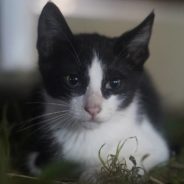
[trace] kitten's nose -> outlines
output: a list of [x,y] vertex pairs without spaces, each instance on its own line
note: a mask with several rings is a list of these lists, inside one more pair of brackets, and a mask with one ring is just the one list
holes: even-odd
[[86,112],[87,112],[94,118],[99,112],[100,114],[101,108],[99,105],[94,105],[96,106],[87,106],[84,108]]

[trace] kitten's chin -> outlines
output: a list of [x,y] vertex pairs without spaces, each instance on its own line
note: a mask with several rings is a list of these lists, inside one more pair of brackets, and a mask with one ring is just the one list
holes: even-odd
[[95,129],[99,127],[100,125],[100,123],[93,121],[88,121],[86,122],[82,122],[82,127],[86,129]]

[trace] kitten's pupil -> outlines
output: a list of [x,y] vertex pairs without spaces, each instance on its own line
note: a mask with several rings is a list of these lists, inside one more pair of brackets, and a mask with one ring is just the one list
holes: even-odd
[[67,75],[65,78],[66,82],[69,87],[73,88],[77,87],[80,83],[79,76],[76,74],[69,74],[71,75]]
[[112,79],[114,80],[109,80],[109,82],[107,82],[106,87],[106,89],[110,89],[113,90],[118,89],[121,85],[121,80],[119,79]]

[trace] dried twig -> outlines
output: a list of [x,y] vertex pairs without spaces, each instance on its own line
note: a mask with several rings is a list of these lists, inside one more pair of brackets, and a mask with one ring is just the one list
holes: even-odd
[[152,176],[149,177],[150,181],[151,181],[157,184],[164,184],[164,183],[156,178],[155,178]]
[[[34,177],[20,174],[14,173],[8,173],[7,175],[10,177],[19,178],[33,180],[37,180],[35,181],[40,180],[36,177]],[[56,181],[55,179],[54,183],[59,184],[77,184],[74,182],[68,182]]]

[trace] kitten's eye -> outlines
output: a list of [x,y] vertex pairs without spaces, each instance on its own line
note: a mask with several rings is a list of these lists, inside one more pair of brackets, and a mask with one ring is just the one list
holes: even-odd
[[67,75],[65,78],[65,80],[68,86],[72,88],[74,88],[80,85],[80,83],[79,76],[76,74],[70,74],[72,75]]
[[105,89],[109,89],[114,90],[120,88],[121,84],[121,80],[119,79],[112,79],[114,80],[110,80],[107,82],[105,87],[107,88]]

